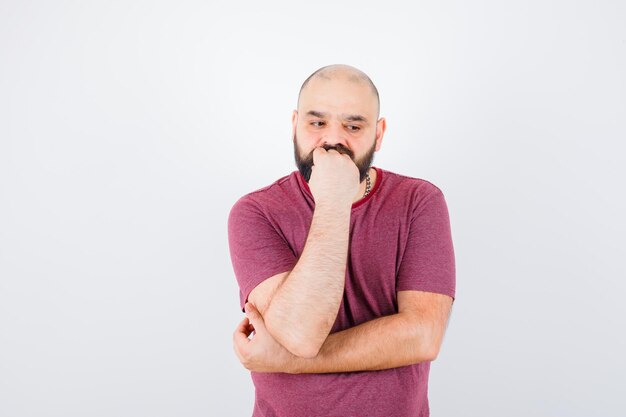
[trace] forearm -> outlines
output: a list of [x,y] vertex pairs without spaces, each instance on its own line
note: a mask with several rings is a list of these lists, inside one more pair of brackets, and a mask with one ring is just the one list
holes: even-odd
[[329,335],[323,345],[318,355],[313,358],[304,358],[294,357],[289,367],[292,373],[325,373],[379,370],[404,366],[420,362],[433,360],[436,356],[426,327],[415,324],[415,320],[401,313],[381,317],[351,328]]
[[315,210],[304,249],[295,267],[278,288],[272,297],[264,316],[267,327],[276,340],[295,354],[306,357],[313,357],[328,335],[335,321],[344,291],[347,256],[349,242],[350,206],[317,206]]

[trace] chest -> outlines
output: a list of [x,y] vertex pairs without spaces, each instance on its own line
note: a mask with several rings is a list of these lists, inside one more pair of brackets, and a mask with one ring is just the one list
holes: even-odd
[[[410,220],[408,214],[401,211],[381,209],[352,213],[351,218],[349,247],[347,256],[345,290],[334,331],[352,326],[371,319],[397,312],[396,281],[398,271],[406,245]],[[312,217],[312,212],[290,221],[288,227],[283,227],[281,232],[298,258],[304,249]]]

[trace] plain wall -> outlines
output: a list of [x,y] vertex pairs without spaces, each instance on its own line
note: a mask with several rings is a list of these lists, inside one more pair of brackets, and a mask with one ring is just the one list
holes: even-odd
[[443,190],[449,207],[457,265],[457,297],[442,351],[431,367],[430,400],[432,416],[623,416],[625,412],[625,260],[626,4],[622,1],[448,1],[250,2],[162,1],[0,1],[0,415],[11,417],[44,416],[250,416],[254,395],[249,373],[239,364],[231,345],[231,334],[242,316],[227,246],[226,221],[231,205],[241,196],[294,171],[290,118],[302,80],[319,67],[334,63],[349,63],[367,72],[378,87],[388,130],[373,165],[433,182]]

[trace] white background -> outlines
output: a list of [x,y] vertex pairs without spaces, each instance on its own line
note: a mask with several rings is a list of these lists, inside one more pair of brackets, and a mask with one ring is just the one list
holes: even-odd
[[0,415],[10,417],[43,416],[250,416],[254,391],[247,371],[236,361],[230,335],[242,317],[227,246],[226,219],[235,199],[294,171],[290,118],[301,82],[314,70],[331,63],[348,63],[365,71],[378,86],[389,129],[373,165],[431,181],[444,191],[450,212],[457,263],[457,298],[443,349],[431,368],[430,395],[432,416],[625,416],[625,255],[626,3],[619,1],[260,2],[152,1],[0,1]]

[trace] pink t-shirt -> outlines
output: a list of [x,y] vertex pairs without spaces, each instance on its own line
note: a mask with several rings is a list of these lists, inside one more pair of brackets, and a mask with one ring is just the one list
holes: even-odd
[[[352,206],[350,224],[350,243],[347,264],[344,296],[331,334],[376,318],[397,313],[397,290],[416,290],[440,293],[455,297],[455,262],[447,206],[442,191],[430,182],[393,173],[376,167],[378,176],[371,192]],[[251,373],[256,391],[253,417],[423,417],[429,415],[427,392],[430,361],[412,365],[384,370],[321,374]],[[265,279],[293,268],[304,248],[315,205],[310,189],[297,170],[270,185],[242,197],[231,209],[228,225],[231,259],[240,290],[240,304],[242,309],[251,290]]]

